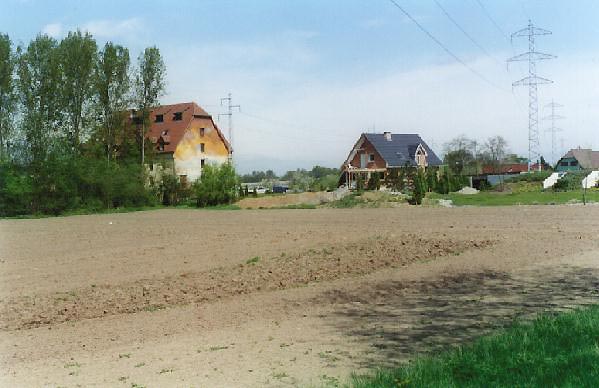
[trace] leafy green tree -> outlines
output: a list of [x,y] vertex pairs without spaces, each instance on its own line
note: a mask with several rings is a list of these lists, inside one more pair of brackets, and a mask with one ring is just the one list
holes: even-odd
[[4,159],[7,154],[7,143],[11,136],[14,122],[13,121],[15,114],[17,98],[14,82],[15,62],[15,57],[12,50],[12,44],[8,35],[0,34],[0,160]]
[[101,118],[97,139],[102,145],[109,163],[114,156],[116,141],[124,142],[123,126],[124,122],[123,112],[125,112],[129,101],[128,97],[131,87],[129,76],[129,71],[130,61],[128,49],[108,41],[100,52],[94,78]]
[[78,154],[80,150],[81,139],[86,136],[81,131],[89,127],[85,121],[91,120],[90,113],[92,106],[92,97],[94,93],[94,83],[93,75],[97,60],[97,46],[95,41],[89,33],[82,34],[79,30],[75,32],[71,32],[60,42],[59,49],[60,64],[62,75],[62,80],[61,84],[63,101],[63,109],[69,123],[69,128],[66,135],[74,153]]
[[458,175],[463,173],[466,168],[475,160],[473,154],[469,150],[465,149],[459,149],[447,153],[444,158],[444,163],[451,169],[452,173]]
[[153,46],[145,49],[138,57],[138,68],[135,80],[135,99],[138,108],[141,114],[142,127],[139,140],[141,148],[141,163],[144,164],[145,160],[145,140],[146,128],[150,110],[159,103],[159,99],[164,95],[166,86],[165,82],[166,72],[166,68],[158,47]]
[[291,189],[299,191],[308,191],[313,186],[314,180],[306,170],[302,169],[299,169],[291,173],[289,180],[290,181],[289,185]]
[[33,183],[30,174],[22,167],[10,162],[0,160],[0,216],[13,216],[31,213],[31,203],[33,196]]
[[317,165],[315,166],[314,166],[310,172],[310,175],[315,179],[320,179],[328,175],[335,175],[338,177],[340,173],[339,169],[335,168],[329,168]]
[[208,164],[203,168],[201,177],[193,184],[193,189],[196,199],[196,203],[198,207],[214,206],[222,204],[229,204],[235,201],[237,194],[238,178],[232,165],[228,163],[219,166]]
[[45,35],[38,35],[24,50],[21,46],[17,49],[18,59],[18,87],[20,95],[20,100],[23,107],[22,118],[22,128],[29,150],[31,161],[35,166],[43,162],[47,154],[57,137],[62,119],[62,112],[61,91],[62,77],[56,40]]
[[63,116],[62,91],[62,74],[60,68],[60,60],[57,41],[45,35],[39,35],[25,48],[17,47],[18,63],[17,67],[18,77],[18,88],[23,109],[21,113],[21,129],[27,148],[28,170],[32,177],[32,204],[31,208],[33,212],[46,212],[55,214],[65,207],[61,202],[66,198],[58,198],[65,191],[57,191],[58,188],[66,190],[66,178],[58,166],[68,169],[66,161],[58,157],[64,148],[60,131]]

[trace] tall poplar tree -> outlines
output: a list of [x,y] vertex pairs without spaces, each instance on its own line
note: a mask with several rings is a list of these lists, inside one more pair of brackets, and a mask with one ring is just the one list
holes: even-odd
[[4,34],[0,34],[0,161],[7,156],[7,142],[11,135],[13,127],[13,119],[16,107],[16,95],[14,85],[14,78],[15,58],[12,49],[12,45],[9,36]]
[[123,114],[127,108],[130,86],[129,71],[130,61],[129,52],[127,48],[108,42],[99,54],[98,63],[95,74],[95,87],[101,112],[101,120],[98,138],[106,152],[107,162],[111,162],[117,141],[124,141],[123,126]]
[[140,136],[141,148],[141,163],[144,164],[145,160],[145,138],[146,130],[150,109],[159,104],[159,98],[165,94],[165,84],[166,68],[158,48],[154,46],[145,49],[138,57],[138,68],[135,81],[135,99],[139,110],[141,114],[142,124]]
[[92,105],[92,98],[94,94],[93,72],[97,61],[97,49],[96,42],[89,33],[82,34],[79,30],[75,32],[70,32],[60,43],[59,49],[60,57],[60,65],[63,77],[62,87],[63,109],[68,121],[68,126],[66,130],[66,137],[75,154],[79,154],[81,141],[85,136],[85,130],[90,128],[86,124],[88,114]]
[[17,69],[18,77],[18,88],[23,109],[22,116],[22,128],[29,151],[31,162],[35,165],[43,162],[51,147],[55,142],[62,120],[62,108],[61,93],[62,75],[60,69],[58,47],[56,40],[46,35],[38,35],[24,50],[21,46],[17,49],[18,61]]

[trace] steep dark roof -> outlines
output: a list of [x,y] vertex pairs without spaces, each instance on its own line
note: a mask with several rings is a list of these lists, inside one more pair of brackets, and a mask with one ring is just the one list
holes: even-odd
[[561,158],[575,158],[583,169],[594,169],[599,168],[599,151],[594,151],[590,149],[577,149],[572,149]]
[[417,148],[421,143],[428,155],[427,160],[429,165],[436,166],[443,163],[418,134],[391,134],[391,140],[387,140],[384,134],[365,133],[364,135],[385,161],[389,167],[399,167],[403,166],[407,163],[411,165],[415,165],[415,153]]

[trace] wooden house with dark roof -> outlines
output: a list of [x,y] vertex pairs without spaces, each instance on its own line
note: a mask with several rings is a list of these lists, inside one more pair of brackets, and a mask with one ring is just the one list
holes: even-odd
[[156,152],[156,160],[148,168],[153,171],[160,166],[166,166],[173,169],[183,182],[193,182],[201,176],[202,170],[206,164],[221,164],[229,160],[232,153],[231,146],[214,121],[212,116],[194,102],[158,106],[151,111],[149,117],[150,127],[145,136],[152,144]]
[[403,168],[407,166],[426,168],[430,166],[439,166],[443,163],[424,140],[417,134],[393,134],[389,132],[382,133],[362,133],[352,149],[342,167],[343,175],[342,180],[350,185],[360,173],[367,181],[373,173],[378,173],[385,177],[391,169]]
[[572,149],[559,159],[556,165],[555,170],[558,172],[588,170],[599,170],[599,151],[595,151],[588,149],[576,148],[578,149]]

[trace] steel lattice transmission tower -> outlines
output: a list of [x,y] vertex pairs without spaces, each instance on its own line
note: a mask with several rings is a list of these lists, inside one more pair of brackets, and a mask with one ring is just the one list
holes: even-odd
[[233,162],[233,108],[240,110],[240,105],[232,105],[232,94],[228,93],[227,97],[221,98],[221,107],[224,101],[228,102],[227,103],[227,113],[222,113],[218,115],[218,119],[222,116],[228,116],[228,123],[229,147],[229,162]]
[[545,130],[551,133],[551,137],[552,163],[554,164],[556,161],[555,155],[556,147],[556,133],[564,130],[555,126],[555,121],[558,120],[564,119],[565,117],[555,113],[555,108],[561,108],[564,106],[553,101],[549,104],[544,106],[551,109],[550,115],[543,117],[543,120],[551,120],[551,127]]
[[509,58],[507,63],[517,61],[528,61],[529,69],[528,76],[511,84],[514,86],[529,86],[529,117],[528,138],[529,142],[528,169],[530,172],[531,164],[538,160],[540,156],[540,152],[538,106],[538,84],[548,84],[554,81],[537,76],[536,69],[536,62],[540,60],[544,60],[556,58],[556,56],[535,51],[535,36],[542,35],[550,35],[551,31],[535,27],[530,20],[528,26],[512,34],[510,38],[519,37],[528,37],[529,47],[528,52]]

